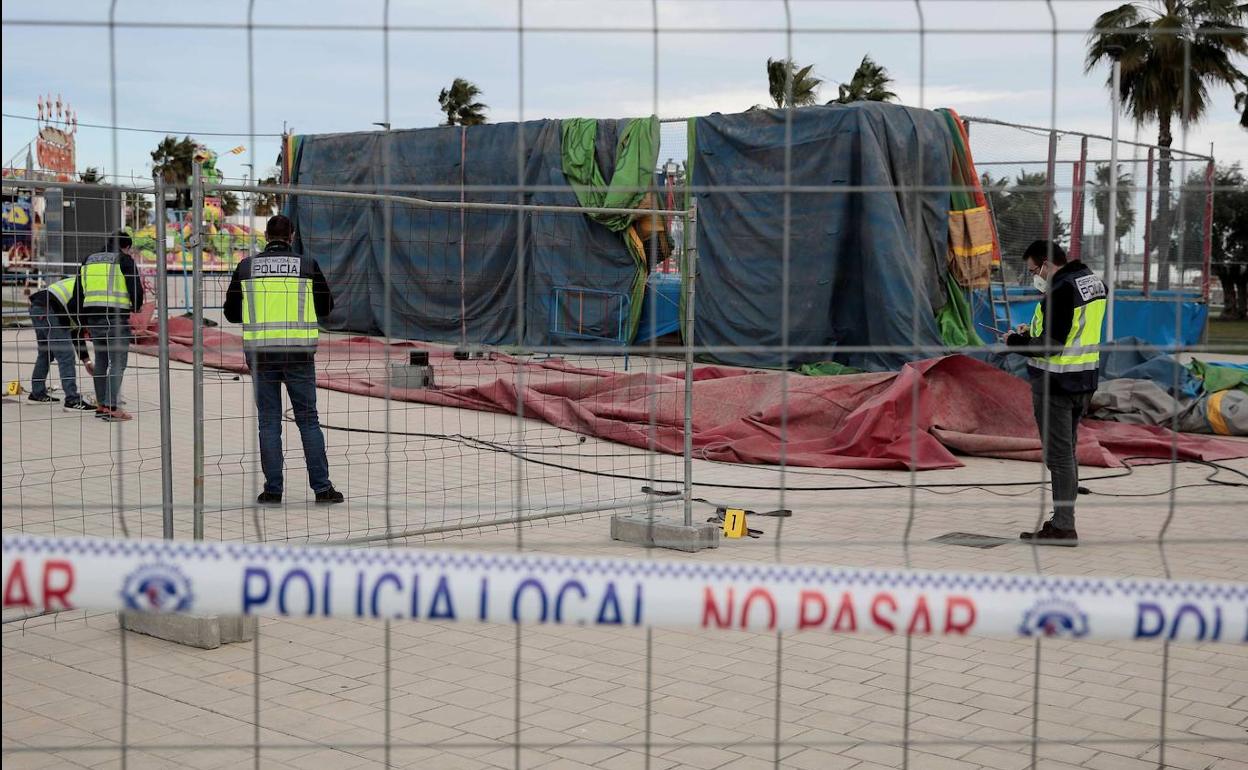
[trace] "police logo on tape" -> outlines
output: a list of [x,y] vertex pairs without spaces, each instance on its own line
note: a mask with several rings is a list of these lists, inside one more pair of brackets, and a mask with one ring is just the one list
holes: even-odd
[[1075,603],[1054,597],[1041,599],[1025,611],[1019,630],[1022,636],[1036,636],[1079,638],[1087,635],[1089,630],[1087,615]]
[[189,578],[177,568],[171,565],[157,563],[140,567],[126,576],[121,593],[121,597],[127,609],[142,612],[183,612],[190,609],[194,598]]

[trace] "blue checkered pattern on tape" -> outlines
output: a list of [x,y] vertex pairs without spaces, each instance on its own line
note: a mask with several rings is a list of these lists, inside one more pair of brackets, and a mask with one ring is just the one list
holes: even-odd
[[401,549],[358,550],[326,547],[299,547],[252,544],[82,538],[55,538],[15,534],[3,536],[3,547],[9,558],[25,555],[112,557],[143,557],[168,561],[294,562],[335,566],[369,566],[436,570],[593,575],[615,578],[677,578],[712,582],[738,581],[764,585],[808,585],[867,586],[894,589],[922,589],[1026,593],[1041,592],[1066,595],[1208,599],[1248,601],[1248,584],[1079,577],[1054,577],[1022,574],[925,572],[809,566],[592,559],[560,556],[447,552]]

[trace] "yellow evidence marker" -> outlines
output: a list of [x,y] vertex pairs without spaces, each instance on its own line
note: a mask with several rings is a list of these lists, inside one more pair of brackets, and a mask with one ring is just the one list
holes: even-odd
[[724,514],[723,534],[726,538],[741,538],[747,535],[746,514],[744,509],[726,508]]

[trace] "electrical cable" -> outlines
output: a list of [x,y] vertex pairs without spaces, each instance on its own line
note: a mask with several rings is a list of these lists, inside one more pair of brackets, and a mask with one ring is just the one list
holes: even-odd
[[[588,475],[625,480],[677,485],[684,484],[680,479],[662,479],[587,469],[533,458],[528,448],[459,434],[443,434],[391,431],[391,435],[452,441],[476,449],[510,454],[532,464]],[[979,490],[1000,496],[1012,497],[1023,496],[1045,485],[1033,481],[971,482],[937,482],[914,485],[914,488],[940,494],[955,494],[971,490]],[[1225,481],[1215,478],[1219,473],[1226,472],[1248,479],[1248,473],[1208,460],[1190,459],[1177,462],[1204,466],[1213,469],[1203,483],[1180,485],[1172,489],[1212,486],[1248,487],[1248,483]],[[784,487],[789,492],[866,491],[893,489],[909,489],[910,485],[894,482],[877,482],[859,485]],[[1130,461],[1158,460],[1148,456],[1131,456],[1123,458],[1124,470],[1081,479],[1081,483],[1122,478],[1133,475],[1134,467]],[[695,481],[693,486],[751,491],[778,491],[780,487],[773,485],[753,485]],[[1114,493],[1090,491],[1088,494],[1111,497],[1145,497],[1169,494],[1173,490],[1168,488],[1157,492],[1147,493]],[[385,434],[381,430],[321,424],[322,429],[371,434]],[[829,474],[810,474],[830,478],[849,478],[860,481],[869,480],[852,474],[833,473]],[[995,490],[1003,487],[1009,488],[1028,487],[1021,492],[1005,493]],[[537,445],[545,449],[565,447],[571,444]],[[754,470],[777,471],[767,466],[751,466]],[[293,420],[287,409],[286,421]],[[565,454],[557,451],[541,454]],[[592,457],[620,455],[586,455]]]

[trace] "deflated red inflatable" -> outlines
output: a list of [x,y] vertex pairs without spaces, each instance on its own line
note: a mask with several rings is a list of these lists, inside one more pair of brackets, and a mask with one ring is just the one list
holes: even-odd
[[[955,355],[908,364],[899,372],[816,377],[709,366],[697,369],[694,386],[693,443],[698,458],[738,463],[777,464],[782,460],[796,466],[848,469],[935,469],[961,466],[956,454],[1040,461],[1040,443],[1033,419],[1029,384],[992,366],[964,356]],[[392,389],[392,399],[501,413],[515,413],[522,394],[525,415],[565,429],[637,447],[677,454],[683,450],[683,384],[681,376],[577,368],[557,359],[535,362],[499,355],[488,361],[455,361],[447,350],[429,349],[437,385],[434,389]],[[1140,457],[1219,460],[1248,456],[1248,441],[1175,433],[1159,427],[1084,420],[1079,433],[1078,457],[1081,465],[1119,466],[1123,457]],[[317,356],[318,386],[368,396],[384,396],[388,363],[404,361],[413,343],[386,344],[371,338],[322,339]],[[211,328],[203,330],[205,365],[245,373],[240,336]],[[190,319],[170,319],[171,358],[192,361]],[[155,355],[155,327],[149,308],[134,317],[137,352]]]

